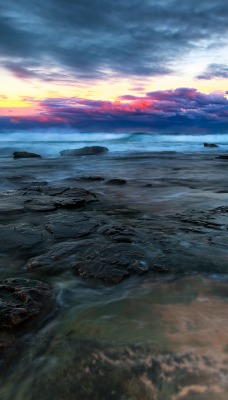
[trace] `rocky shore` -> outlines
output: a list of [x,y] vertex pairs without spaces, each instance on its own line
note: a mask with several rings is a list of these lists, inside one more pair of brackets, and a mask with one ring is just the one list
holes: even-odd
[[[63,288],[64,281],[80,286],[80,307],[89,301],[88,290],[114,291],[117,299],[121,297],[122,288],[145,287],[146,282],[154,283],[163,290],[164,281],[167,291],[171,290],[173,297],[161,317],[174,327],[174,320],[167,311],[170,306],[183,301],[193,308],[195,299],[201,296],[200,286],[186,298],[183,291],[180,299],[173,300],[188,276],[197,276],[196,282],[206,277],[210,290],[206,292],[209,299],[213,286],[210,279],[218,279],[216,286],[221,302],[226,302],[228,294],[227,278],[228,266],[228,203],[227,158],[216,158],[216,153],[188,155],[173,153],[151,153],[117,156],[106,154],[99,156],[51,159],[1,160],[0,226],[1,232],[0,251],[1,255],[0,310],[0,340],[1,358],[0,369],[3,378],[0,384],[0,397],[6,400],[18,400],[25,389],[26,399],[37,399],[42,387],[42,399],[72,400],[77,390],[80,399],[105,399],[108,392],[110,399],[199,399],[225,399],[227,391],[227,341],[219,351],[213,351],[214,342],[204,348],[187,340],[179,347],[171,346],[172,338],[161,330],[157,335],[165,338],[165,345],[156,351],[153,345],[153,329],[150,330],[150,339],[133,342],[129,339],[117,344],[103,333],[89,337],[88,333],[72,337],[76,315],[71,321],[72,326],[59,338],[55,326],[57,322],[62,324],[64,319],[64,306],[66,314],[76,307],[76,299],[67,303],[68,284]],[[41,355],[50,362],[55,359],[44,377],[34,365]],[[22,386],[16,394],[19,377],[26,373],[27,364],[32,362],[26,389]],[[141,316],[143,321],[152,319],[149,308]],[[107,308],[102,317],[107,319],[110,311],[104,298],[102,306]],[[223,328],[228,335],[228,324],[224,323]],[[119,329],[124,330],[126,326],[120,324]],[[6,376],[11,383],[5,384]],[[60,385],[66,379],[67,385]],[[212,329],[208,320],[208,330]]]

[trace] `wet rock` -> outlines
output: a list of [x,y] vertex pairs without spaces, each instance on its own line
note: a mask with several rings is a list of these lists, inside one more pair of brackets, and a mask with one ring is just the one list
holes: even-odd
[[124,185],[128,182],[124,179],[117,178],[113,179],[106,181],[106,184],[113,185]]
[[162,265],[157,264],[153,264],[151,267],[152,270],[159,273],[168,273],[170,272],[168,268]]
[[127,243],[117,243],[104,247],[100,250],[93,250],[87,255],[86,259],[79,260],[73,263],[73,271],[83,277],[97,279],[101,280],[108,283],[119,283],[123,279],[133,273],[137,273],[141,274],[149,270],[149,266],[141,252],[141,248],[139,246]]
[[217,144],[211,143],[204,143],[204,147],[214,148],[219,147]]
[[60,151],[61,156],[73,156],[90,155],[94,155],[107,153],[109,151],[106,147],[100,146],[88,146],[81,148],[77,149],[67,150]]
[[40,158],[42,157],[38,154],[25,151],[17,151],[13,153],[13,157],[16,159],[21,158]]
[[58,207],[59,208],[77,208],[82,206],[89,202],[97,200],[96,199],[96,195],[84,189],[76,188],[66,192],[61,196],[56,196],[53,201],[54,205]]
[[100,176],[82,176],[78,178],[81,181],[91,182],[96,181],[104,181],[104,178]]
[[22,182],[26,181],[30,179],[32,179],[34,178],[29,175],[14,175],[12,176],[7,176],[6,179],[13,182]]
[[217,159],[228,160],[228,155],[220,155],[216,157]]
[[[28,348],[29,340],[28,340],[34,332],[50,314],[53,308],[52,291],[50,286],[40,281],[27,279],[15,278],[11,278],[0,281],[0,373],[1,379],[10,365],[18,363],[20,355]],[[26,340],[23,340],[23,336],[24,338],[27,336]],[[2,387],[2,379],[1,381],[0,387]]]
[[48,182],[44,181],[33,181],[31,182],[27,182],[27,188],[31,187],[35,187],[46,186],[48,185]]
[[4,198],[5,197],[1,198],[0,199],[0,214],[1,218],[3,216],[15,215],[19,214],[24,213],[24,205],[22,204],[18,204],[15,202],[15,198],[14,200],[10,199],[11,200]]
[[127,238],[131,237],[135,234],[135,230],[131,227],[124,225],[110,224],[106,224],[102,226],[101,226],[98,231],[101,234],[115,238],[116,236],[127,237]]
[[27,200],[25,203],[25,210],[35,211],[40,212],[44,212],[53,211],[57,209],[57,205],[56,205],[51,201],[49,197],[47,197],[45,198],[38,199],[36,198]]
[[47,219],[45,226],[48,231],[53,235],[55,239],[72,238],[78,238],[86,236],[95,231],[95,229],[99,224],[94,220],[89,221],[89,218],[83,215],[79,214],[72,214],[68,215],[64,214],[62,215],[52,216]]
[[16,328],[25,322],[39,315],[44,307],[45,299],[51,295],[51,290],[49,286],[42,282],[34,280],[11,278],[0,282],[0,329],[4,328],[11,329]]
[[70,188],[68,187],[52,187],[48,186],[48,187],[42,189],[42,192],[47,195],[50,196],[59,196],[70,190]]
[[57,208],[77,208],[97,199],[95,194],[82,188],[69,188],[65,187],[59,188],[43,187],[31,187],[23,193],[27,197],[32,197],[25,201],[25,208],[35,211],[51,211]]
[[15,225],[9,224],[11,225],[1,225],[0,227],[1,233],[1,237],[5,239],[0,242],[0,250],[5,253],[7,251],[11,251],[16,249],[21,250],[27,250],[31,249],[41,243],[43,239],[42,235],[40,231],[35,229],[31,225],[24,223],[15,224]]
[[[29,259],[26,265],[26,269],[31,270],[37,269],[41,268],[41,269],[49,274],[53,274],[60,273],[67,270],[67,269],[71,269],[71,265],[75,258],[83,257],[86,257],[86,252],[94,246],[94,241],[87,239],[82,240],[74,241],[69,241],[58,243],[49,248],[47,252],[39,256]],[[96,248],[100,249],[99,248],[99,243],[96,243]]]

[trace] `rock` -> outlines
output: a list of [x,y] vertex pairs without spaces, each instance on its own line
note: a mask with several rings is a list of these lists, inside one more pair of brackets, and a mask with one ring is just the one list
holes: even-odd
[[13,153],[13,157],[16,159],[21,158],[41,158],[41,156],[35,153],[31,153],[26,151],[17,151]]
[[218,156],[215,158],[222,159],[228,160],[228,155],[219,155],[221,156]]
[[96,195],[82,188],[68,188],[70,189],[66,191],[60,196],[55,196],[53,199],[53,204],[59,208],[77,208],[82,206],[91,201],[95,201],[96,199]]
[[104,181],[104,178],[99,176],[83,176],[79,177],[79,180],[82,181],[86,181],[90,182],[97,181]]
[[19,204],[15,203],[15,200],[10,199],[9,201],[7,198],[7,203],[4,198],[0,198],[0,215],[2,219],[2,216],[13,215],[24,213],[24,208],[23,204]]
[[79,253],[84,255],[87,249],[91,249],[95,243],[87,238],[82,241],[81,240],[75,241],[70,241],[58,243],[53,246],[45,253],[39,256],[30,259],[25,266],[27,270],[41,269],[51,275],[62,272],[70,268],[73,261],[77,257]]
[[0,225],[2,239],[0,242],[0,251],[4,253],[7,251],[24,250],[29,250],[37,246],[41,243],[43,239],[42,235],[40,231],[35,229],[31,225],[24,223],[18,223],[20,224]]
[[91,249],[90,253],[83,260],[79,260],[73,263],[72,266],[75,273],[83,277],[97,279],[101,280],[107,283],[118,283],[126,277],[135,273],[141,274],[148,271],[149,267],[143,257],[138,246],[130,243],[115,243],[98,250]]
[[[49,285],[37,280],[24,279],[20,278],[11,278],[0,281],[0,372],[1,380],[11,363],[18,363],[20,354],[28,348],[29,335],[31,339],[31,333],[40,326],[51,312],[54,305],[52,297],[52,291]],[[27,336],[26,341],[21,338]]]
[[45,226],[47,230],[52,234],[55,239],[72,238],[78,238],[87,236],[95,230],[98,225],[95,220],[90,221],[87,217],[79,214],[73,215],[67,215],[63,214],[63,215],[52,216],[47,219]]
[[113,179],[106,181],[106,184],[115,185],[124,185],[126,184],[126,180],[125,179],[121,179],[118,178],[114,179]]
[[211,143],[204,143],[204,147],[214,148],[219,147],[218,145]]
[[50,287],[42,282],[34,280],[26,279],[11,278],[0,282],[0,327],[2,328],[13,329],[19,326],[25,322],[37,316],[42,310],[46,297],[51,295],[51,291]]
[[90,155],[103,154],[108,152],[109,151],[106,147],[100,146],[88,146],[81,148],[77,149],[67,150],[60,151],[61,156],[75,156],[86,155]]
[[170,272],[168,268],[162,265],[157,264],[153,264],[151,267],[152,270],[159,273],[168,273]]
[[38,198],[30,199],[25,202],[25,210],[41,212],[53,211],[57,209],[57,205],[56,205],[50,200],[49,196],[47,196],[40,199]]
[[30,210],[37,211],[51,211],[57,208],[77,208],[83,206],[89,202],[97,200],[96,195],[82,188],[72,188],[68,187],[54,188],[48,186],[40,187],[30,187],[26,189],[26,192],[24,192],[24,196],[32,198],[27,199],[25,203],[25,207]]

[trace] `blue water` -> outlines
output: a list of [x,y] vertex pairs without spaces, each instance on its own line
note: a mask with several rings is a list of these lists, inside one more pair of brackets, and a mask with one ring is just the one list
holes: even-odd
[[[11,156],[12,152],[18,150],[24,150],[36,152],[47,157],[54,157],[58,156],[60,151],[66,149],[81,148],[79,147],[94,145],[106,146],[112,152],[142,152],[149,151],[153,152],[172,151],[187,153],[196,152],[210,152],[217,151],[226,152],[228,149],[228,133],[222,134],[156,134],[136,133],[132,134],[122,133],[83,133],[67,131],[54,133],[49,131],[40,133],[42,132],[37,132],[16,133],[0,137],[0,156],[5,157]],[[216,143],[219,147],[215,149],[204,148],[203,142],[212,143]]]

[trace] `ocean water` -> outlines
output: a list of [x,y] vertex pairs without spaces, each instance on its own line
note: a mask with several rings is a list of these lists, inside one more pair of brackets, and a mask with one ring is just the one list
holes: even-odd
[[0,157],[10,157],[13,151],[19,151],[23,150],[36,152],[45,157],[58,157],[61,150],[78,148],[86,146],[105,146],[113,153],[144,152],[156,152],[171,151],[187,153],[198,152],[212,152],[216,149],[210,148],[205,148],[202,143],[216,143],[219,147],[215,151],[224,152],[228,151],[228,133],[218,134],[164,134],[135,133],[131,134],[125,133],[107,133],[103,132],[87,133],[72,132],[67,130],[55,133],[49,131],[43,132],[28,132],[24,133],[20,132],[11,133],[0,137]]
[[[49,283],[52,288],[55,304],[53,313],[35,330],[30,331],[19,342],[24,354],[18,355],[6,378],[0,381],[0,399],[9,400],[82,400],[87,399],[154,400],[152,381],[158,389],[158,400],[194,399],[227,400],[228,330],[227,307],[227,274],[221,274],[219,268],[210,269],[211,273],[188,271],[181,276],[177,274],[145,274],[127,279],[114,286],[91,280],[83,279],[66,271],[62,275],[49,274],[39,269],[27,272],[23,266],[30,256],[26,254],[18,257],[14,249],[1,262],[1,279],[12,277],[27,277]],[[78,185],[95,191],[103,199],[104,194],[113,202],[117,226],[130,223],[139,231],[158,229],[153,213],[161,213],[161,221],[166,221],[167,215],[191,208],[209,209],[225,205],[225,162],[220,162],[208,154],[226,154],[228,147],[228,134],[218,135],[182,135],[86,133],[71,133],[59,134],[37,132],[29,137],[21,133],[0,137],[0,189],[14,197],[14,189],[23,188],[35,181],[46,181],[51,184],[72,185]],[[201,248],[207,250],[208,242],[213,244],[213,261],[223,258],[223,243],[226,231],[215,226],[215,234],[198,232],[199,244],[191,238],[192,233],[173,229],[172,222],[164,225],[161,238],[164,242],[165,253],[175,257],[181,256],[193,246],[196,258],[205,254]],[[3,213],[1,225],[31,225],[40,232],[46,224],[48,213],[28,213],[9,217]],[[60,157],[59,150],[77,148],[92,145],[107,146],[111,153],[102,157],[85,157],[69,158]],[[17,150],[37,151],[44,159],[13,160],[11,153]],[[127,185],[119,187],[105,185],[111,178],[122,178],[128,180]],[[105,181],[97,182],[77,181],[78,176],[102,176]],[[163,355],[171,364],[164,365],[164,379],[158,374],[156,365],[163,365]],[[122,202],[138,212],[131,214],[121,213]],[[175,256],[173,244],[168,242],[172,234],[177,236],[178,250]],[[181,360],[181,354],[187,354],[188,360],[185,368],[184,363],[175,364],[176,356]],[[185,391],[199,388],[199,395],[189,392],[191,397],[181,396]],[[190,154],[186,156],[159,154],[167,151]],[[219,148],[204,148],[203,142],[219,144]],[[157,246],[157,240],[145,242],[145,246]],[[208,382],[212,382],[210,398],[206,392]],[[155,364],[150,363],[150,354],[156,357]],[[152,157],[145,152],[158,152]],[[114,355],[114,361],[110,357],[110,348]],[[111,217],[109,212],[104,215],[105,219]],[[145,396],[148,381],[150,386]],[[221,245],[221,256],[217,254]],[[168,371],[170,378],[165,378]],[[113,394],[109,398],[106,393]]]

